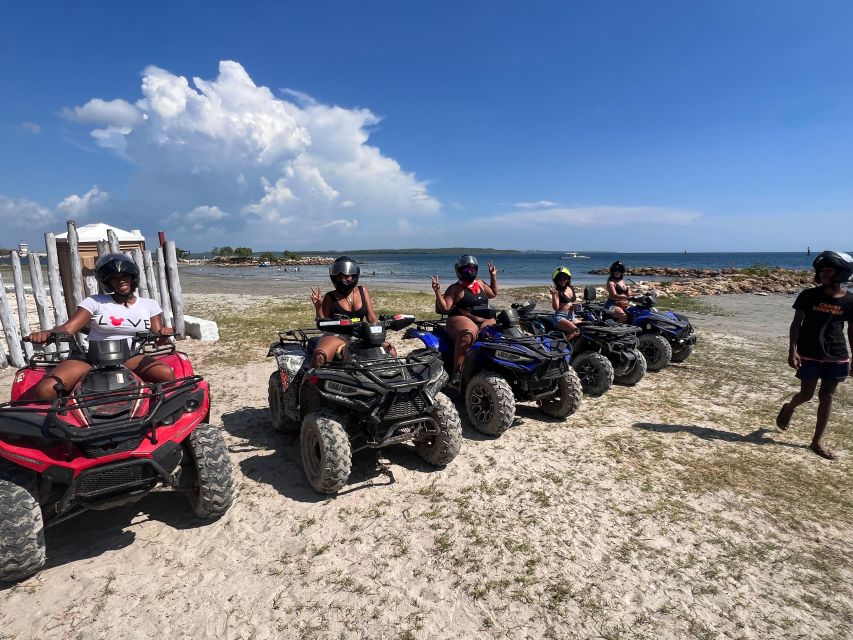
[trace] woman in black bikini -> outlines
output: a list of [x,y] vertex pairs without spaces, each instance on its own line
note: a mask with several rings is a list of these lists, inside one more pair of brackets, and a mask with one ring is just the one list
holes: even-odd
[[[311,300],[315,307],[317,318],[330,318],[343,317],[358,321],[378,322],[371,298],[366,288],[358,285],[360,266],[349,256],[341,256],[333,262],[329,269],[330,278],[335,288],[327,293],[321,298],[319,289],[311,289]],[[314,367],[331,362],[339,351],[345,347],[347,341],[336,335],[324,335],[318,342],[313,354],[312,363]]]
[[623,323],[627,321],[627,314],[625,309],[628,305],[629,294],[629,290],[624,281],[625,266],[622,262],[617,260],[610,265],[610,276],[607,281],[606,286],[608,294],[608,299],[605,304],[605,308],[611,309],[614,315],[614,319]]
[[478,262],[474,256],[464,255],[455,262],[455,270],[459,281],[450,285],[442,296],[438,276],[433,276],[431,284],[436,296],[436,306],[438,310],[448,314],[447,329],[450,336],[455,341],[454,352],[454,372],[450,384],[458,385],[466,352],[474,342],[477,334],[481,328],[495,323],[494,319],[479,317],[477,313],[479,307],[487,307],[489,299],[496,297],[498,290],[496,268],[491,261],[487,262],[490,276],[490,284],[486,285],[482,280],[477,280]]

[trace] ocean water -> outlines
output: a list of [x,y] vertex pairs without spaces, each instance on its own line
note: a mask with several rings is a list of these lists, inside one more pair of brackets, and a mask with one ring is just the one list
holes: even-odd
[[[606,268],[616,259],[622,260],[629,268],[647,266],[702,268],[749,267],[755,265],[793,269],[810,269],[815,254],[808,256],[804,253],[613,253],[598,252],[584,253],[590,258],[563,258],[561,253],[536,252],[512,254],[478,254],[481,278],[488,279],[487,262],[491,259],[497,267],[499,283],[514,286],[548,284],[553,270],[560,265],[568,267],[573,275],[573,283],[580,285],[603,283],[607,276],[589,274],[590,270]],[[430,277],[437,274],[443,286],[450,284],[455,278],[454,270],[455,254],[413,254],[371,253],[354,255],[361,264],[361,283],[374,287],[395,283],[410,285],[422,282],[424,291],[430,291]],[[328,280],[328,266],[303,266],[297,271],[292,267],[282,268],[274,267],[223,267],[187,265],[180,269],[193,279],[210,277],[233,284],[240,281],[250,285],[279,282],[300,283],[307,285],[327,284]]]

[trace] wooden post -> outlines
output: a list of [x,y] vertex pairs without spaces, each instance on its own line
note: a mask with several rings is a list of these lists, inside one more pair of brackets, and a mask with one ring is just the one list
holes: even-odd
[[116,234],[112,228],[107,230],[108,241],[110,253],[120,253],[120,244]]
[[139,296],[148,298],[152,297],[149,291],[149,287],[141,248],[137,247],[133,249],[133,259],[139,270]]
[[166,256],[166,263],[169,275],[170,292],[172,304],[174,312],[174,325],[176,334],[183,336],[185,333],[182,294],[177,262],[176,249],[176,245],[174,241],[167,241],[165,254]]
[[161,298],[158,284],[153,265],[150,251],[146,251],[142,253],[143,257],[144,269],[148,284],[150,297],[156,301],[162,306]]
[[14,324],[2,277],[0,274],[0,320],[6,340],[12,365],[19,368],[27,365],[21,349],[20,337],[17,328]]
[[98,259],[110,253],[110,249],[108,241],[104,240],[97,240],[97,247]]
[[156,251],[156,265],[158,276],[161,301],[161,306],[163,310],[163,314],[164,324],[168,327],[173,327],[173,319],[171,303],[168,286],[166,278],[166,272],[164,254],[162,247],[158,247]]
[[45,241],[47,252],[48,278],[56,325],[64,324],[68,318],[65,300],[63,295],[59,265],[58,255],[55,235],[51,232],[45,233]]
[[72,313],[77,309],[84,298],[83,291],[83,286],[82,269],[79,252],[78,237],[76,230],[76,223],[70,219],[67,223],[72,289],[72,293],[75,307]]
[[[25,336],[31,333],[29,322],[27,304],[25,296],[25,291],[19,253],[18,251],[11,251],[11,257],[12,273],[14,292],[18,310],[19,325],[21,334]],[[25,356],[28,360],[33,354],[33,348],[31,343],[27,342],[23,344]]]
[[[28,259],[30,274],[30,278],[41,330],[46,331],[54,326],[52,317],[49,312],[39,257],[36,253],[32,252],[28,254]],[[46,352],[51,353],[56,351],[54,344],[47,344],[44,348]]]
[[1,342],[0,344],[0,370],[7,368],[9,364],[7,355]]

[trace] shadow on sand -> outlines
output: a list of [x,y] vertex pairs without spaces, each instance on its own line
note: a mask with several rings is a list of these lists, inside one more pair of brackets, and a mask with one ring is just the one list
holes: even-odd
[[[244,440],[245,444],[236,446],[231,449],[235,453],[261,450],[265,452],[272,450],[274,454],[262,453],[252,455],[240,461],[239,466],[246,477],[269,485],[283,495],[296,501],[314,503],[325,501],[332,496],[317,493],[309,484],[303,471],[298,433],[281,434],[273,431],[268,410],[255,407],[244,407],[222,415],[222,423],[225,430],[234,437]],[[381,450],[367,449],[354,453],[351,474],[346,486],[336,495],[343,495],[370,487],[393,485],[396,481],[392,468],[384,460],[409,470],[421,472],[430,472],[438,469],[423,462],[411,446],[406,444],[387,447]]]
[[776,440],[766,435],[772,433],[776,433],[775,429],[761,427],[750,433],[745,435],[729,431],[692,425],[641,423],[631,425],[637,429],[660,433],[688,433],[704,440],[716,440],[735,443],[744,443],[756,445],[773,445],[794,448],[808,448],[803,444],[798,444]]

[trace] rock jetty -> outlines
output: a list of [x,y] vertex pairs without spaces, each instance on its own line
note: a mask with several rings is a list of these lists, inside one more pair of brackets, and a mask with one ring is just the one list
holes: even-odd
[[[673,295],[694,296],[744,293],[767,294],[791,294],[813,285],[813,272],[804,270],[793,270],[778,268],[754,267],[748,268],[700,269],[657,267],[645,267],[627,270],[626,277],[639,276],[649,276],[675,279],[658,282],[649,282],[639,281],[634,288],[644,291],[653,288],[660,296]],[[608,274],[607,269],[597,269],[589,272],[597,274]]]

